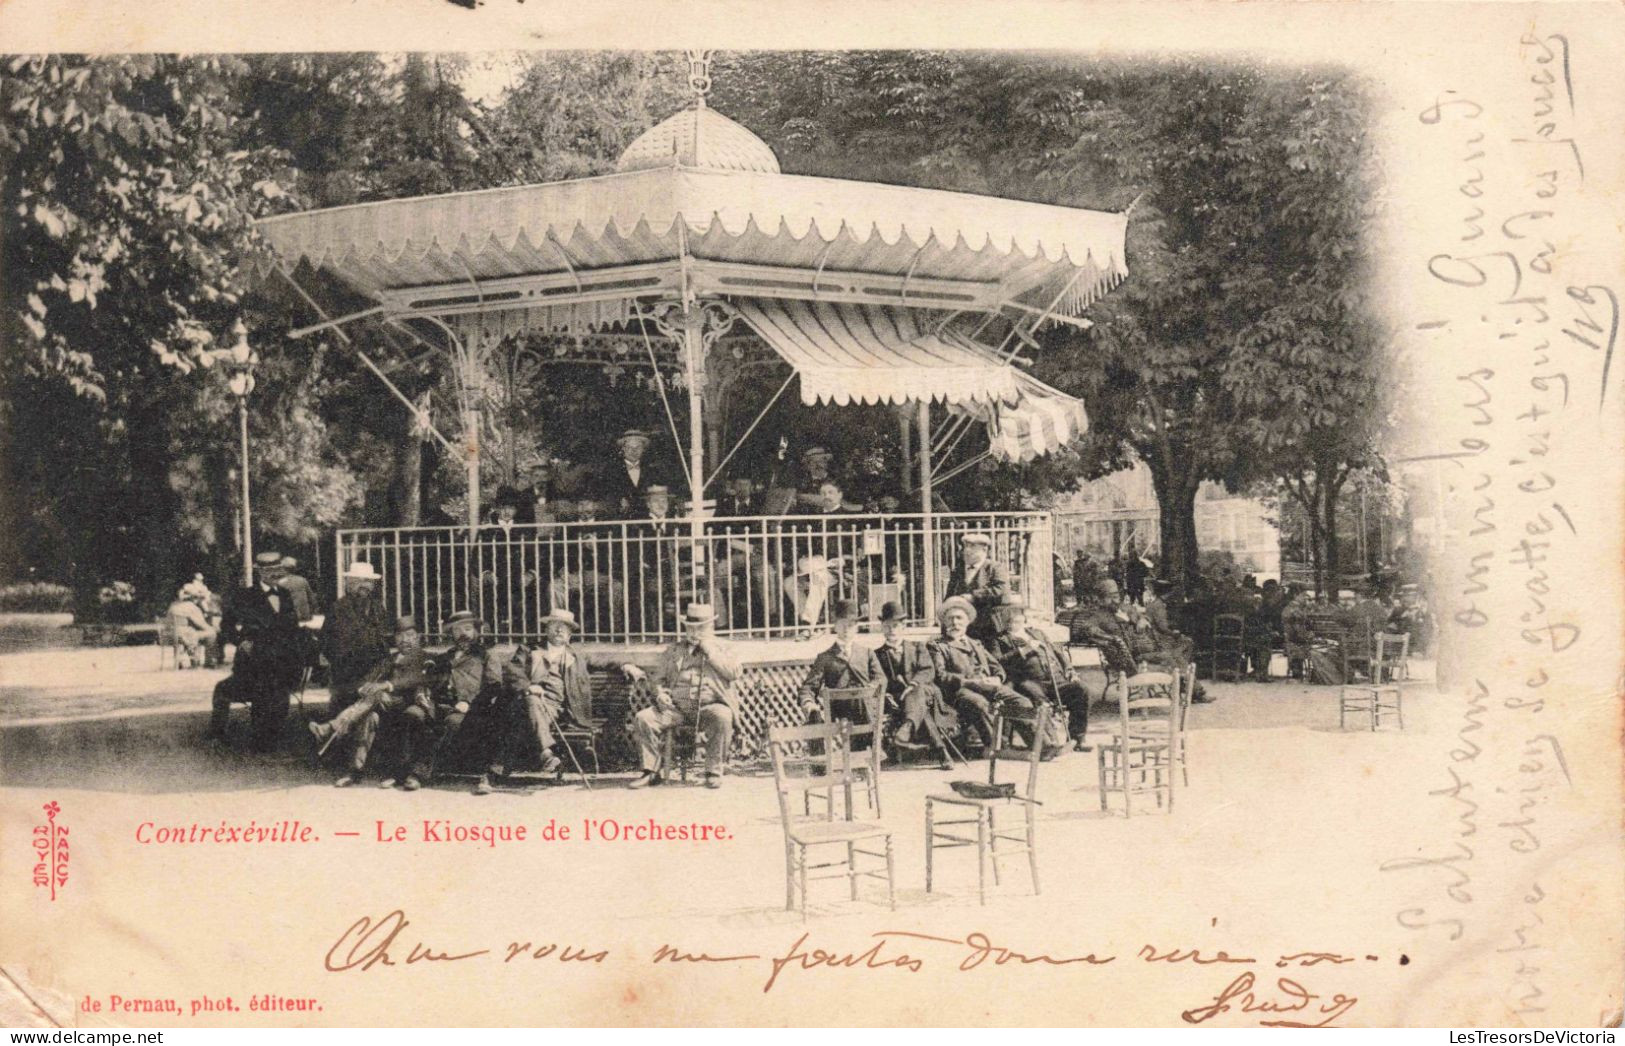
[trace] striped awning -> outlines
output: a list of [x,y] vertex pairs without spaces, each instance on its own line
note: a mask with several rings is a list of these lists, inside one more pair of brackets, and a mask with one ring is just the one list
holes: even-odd
[[972,344],[955,342],[935,332],[942,314],[927,310],[772,299],[744,299],[735,303],[742,317],[800,376],[803,403],[894,403],[933,401],[962,406],[980,403],[990,409],[997,403],[1021,401],[1020,373]]
[[1054,452],[1084,434],[1088,426],[1087,412],[1081,401],[1048,385],[1026,373],[1010,368],[1019,394],[1004,402],[995,404],[979,404],[966,408],[987,425],[990,455],[1001,460],[1023,462]]

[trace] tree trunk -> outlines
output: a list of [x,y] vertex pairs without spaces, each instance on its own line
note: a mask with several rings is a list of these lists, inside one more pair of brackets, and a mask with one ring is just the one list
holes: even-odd
[[137,586],[136,600],[145,607],[161,609],[171,601],[179,583],[176,577],[181,529],[178,524],[178,500],[169,482],[170,460],[169,437],[161,412],[155,410],[131,415],[127,436],[130,471],[129,480],[139,515],[135,532],[137,547],[131,550],[130,564],[135,575],[127,578]]
[[397,457],[396,491],[397,495],[394,514],[397,526],[412,527],[421,525],[422,515],[422,485],[423,441],[415,436],[410,436],[401,444]]
[[1159,573],[1162,578],[1173,582],[1182,589],[1198,575],[1198,552],[1194,519],[1194,499],[1200,480],[1188,474],[1188,470],[1173,470],[1153,466],[1150,470],[1159,508],[1159,529],[1162,551]]
[[1341,573],[1336,513],[1338,501],[1338,489],[1335,483],[1324,481],[1320,484],[1322,499],[1322,538],[1324,545],[1324,566],[1327,582],[1327,592],[1334,600],[1341,589]]

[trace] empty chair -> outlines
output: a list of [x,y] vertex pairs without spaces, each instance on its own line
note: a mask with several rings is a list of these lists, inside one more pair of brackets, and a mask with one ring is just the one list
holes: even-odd
[[[853,772],[855,779],[863,783],[869,807],[876,817],[881,815],[879,780],[883,752],[882,725],[885,720],[884,707],[885,691],[883,679],[873,686],[846,688],[822,688],[819,697],[824,723],[843,722],[849,724],[853,753]],[[855,720],[851,714],[858,709],[863,709],[865,721]]]
[[[1042,750],[1050,714],[1048,706],[1041,705],[1029,712],[999,710],[995,717],[993,746],[989,753],[988,786],[982,787],[979,782],[955,782],[956,792],[926,797],[926,890],[931,893],[934,885],[934,850],[970,846],[976,846],[979,902],[986,904],[987,869],[991,866],[995,886],[1000,882],[999,860],[1027,855],[1035,895],[1040,892],[1036,847],[1036,790]],[[1027,770],[1024,786],[998,780],[998,761],[1025,763]],[[1024,820],[1020,826],[1000,827],[997,813],[1012,806],[1021,806]],[[939,820],[936,809],[939,804],[971,812],[971,816]],[[1027,748],[1015,748],[1010,744],[1019,726],[1033,739]],[[976,836],[959,835],[957,829],[974,824]]]
[[1247,657],[1246,644],[1246,616],[1241,614],[1219,614],[1214,617],[1210,647],[1208,651],[1210,677],[1216,681],[1227,674],[1232,681],[1240,681],[1246,674]]
[[1381,632],[1376,635],[1375,661],[1372,666],[1372,681],[1378,683],[1388,683],[1409,679],[1408,651],[1410,638],[1409,633],[1391,633]]
[[1393,683],[1372,682],[1359,684],[1346,684],[1340,688],[1340,728],[1346,729],[1350,713],[1362,717],[1369,716],[1369,729],[1377,731],[1383,717],[1394,717],[1400,730],[1404,729],[1402,704],[1403,692],[1401,687]]
[[[889,904],[895,909],[894,860],[890,828],[853,819],[850,727],[842,722],[794,727],[774,727],[769,732],[769,745],[785,842],[786,866],[786,911],[799,907],[805,919],[809,883],[817,880],[847,878],[851,899],[857,900],[859,877],[884,878],[887,883]],[[820,792],[827,801],[822,817],[798,817],[791,815],[791,794]],[[844,846],[845,856],[813,863],[813,849]],[[837,791],[844,800],[844,817],[835,817]],[[885,862],[883,871],[875,864],[861,868],[859,857]],[[878,840],[884,844],[884,852],[860,847]],[[807,753],[816,746],[818,755]]]
[[1165,798],[1171,811],[1174,797],[1174,771],[1184,769],[1184,672],[1145,672],[1128,678],[1116,690],[1119,715],[1110,739],[1096,748],[1101,810],[1108,810],[1108,795],[1115,790],[1123,795],[1125,816],[1131,816],[1135,796],[1153,795],[1160,808]]

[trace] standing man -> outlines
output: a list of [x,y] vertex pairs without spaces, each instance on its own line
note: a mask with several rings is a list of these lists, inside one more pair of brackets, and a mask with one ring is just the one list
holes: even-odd
[[315,613],[315,600],[310,584],[305,578],[296,573],[297,561],[294,557],[288,556],[281,559],[281,574],[278,580],[280,587],[287,591],[293,601],[298,619],[301,624],[311,620]]
[[1027,624],[1024,603],[1013,598],[995,611],[1000,627],[995,643],[995,652],[1014,690],[1034,703],[1059,704],[1068,714],[1068,731],[1076,752],[1091,750],[1085,741],[1091,696],[1065,656],[1042,631]]
[[223,740],[231,701],[247,701],[251,706],[252,749],[261,752],[274,752],[287,714],[293,689],[299,685],[305,665],[303,642],[292,599],[274,583],[281,567],[281,554],[266,552],[255,556],[257,581],[252,585],[237,590],[227,604],[220,631],[221,641],[236,644],[232,675],[215,686],[209,737]]
[[981,740],[984,751],[991,751],[996,741],[993,730],[993,712],[995,705],[1007,702],[1014,708],[1031,711],[1031,703],[1007,685],[1003,669],[992,658],[986,646],[969,636],[968,627],[978,614],[975,606],[964,596],[950,596],[937,608],[942,633],[927,644],[936,682],[963,722],[968,721]]
[[873,652],[886,680],[888,710],[893,722],[892,739],[898,750],[930,746],[943,770],[953,769],[944,738],[957,730],[957,720],[947,707],[940,689],[936,686],[931,660],[920,644],[902,639],[901,630],[904,615],[898,602],[888,601],[879,612],[884,642]]
[[650,435],[642,429],[628,428],[616,439],[619,455],[606,471],[600,483],[600,499],[608,503],[615,519],[631,519],[641,514],[649,487],[656,483],[656,477],[643,459],[650,443]]
[[974,609],[969,635],[974,639],[990,645],[995,632],[992,610],[1005,602],[1011,592],[1009,579],[1005,569],[993,561],[991,555],[992,539],[987,533],[969,530],[961,538],[961,559],[950,574],[946,591],[948,597],[960,596],[968,600]]
[[329,664],[330,711],[337,713],[357,699],[359,686],[369,672],[388,654],[391,638],[389,619],[382,602],[374,594],[381,577],[370,562],[357,560],[344,573],[344,593],[324,621],[320,636],[321,649]]
[[834,455],[822,445],[814,445],[806,448],[801,455],[801,476],[797,486],[796,506],[798,512],[823,512],[826,496],[822,489],[824,484],[834,479],[830,467]]
[[1151,570],[1149,563],[1139,550],[1131,543],[1127,555],[1127,560],[1124,568],[1125,588],[1130,602],[1138,606],[1142,603],[1148,578]]
[[664,736],[689,717],[695,718],[706,749],[704,780],[708,788],[720,788],[727,764],[738,700],[733,688],[742,670],[729,647],[714,636],[715,610],[708,604],[690,603],[686,609],[683,637],[666,648],[649,674],[634,664],[622,665],[623,671],[633,682],[648,678],[658,687],[655,704],[640,711],[633,719],[632,731],[640,747],[642,775],[630,785],[636,789],[662,783]]
[[[798,692],[798,699],[803,713],[809,723],[822,721],[821,692],[825,689],[872,688],[884,680],[885,675],[874,650],[854,644],[860,607],[855,600],[841,599],[834,602],[833,613],[834,644],[816,657]],[[834,716],[856,725],[867,725],[870,721],[868,701],[844,702],[832,708]]]

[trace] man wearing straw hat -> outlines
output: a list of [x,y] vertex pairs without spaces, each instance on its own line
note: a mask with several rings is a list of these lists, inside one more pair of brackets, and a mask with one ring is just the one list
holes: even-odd
[[320,636],[321,649],[329,664],[330,710],[336,713],[355,700],[360,682],[388,653],[391,641],[391,627],[387,611],[375,593],[381,577],[369,561],[357,560],[349,565],[343,575],[343,593],[324,620]]
[[1076,751],[1090,751],[1086,741],[1090,695],[1068,659],[1040,629],[1027,625],[1025,604],[1017,597],[1012,597],[993,611],[999,627],[994,642],[994,654],[1001,664],[1013,689],[1035,703],[1046,703],[1064,708],[1068,715],[1068,733]]
[[927,651],[931,659],[936,683],[963,723],[967,722],[980,738],[985,751],[994,746],[993,724],[993,706],[1008,703],[1011,708],[1031,711],[1031,703],[1007,685],[1004,672],[982,643],[970,637],[967,629],[977,616],[977,608],[964,596],[950,596],[939,606],[937,614],[942,632],[927,643]]
[[742,673],[735,655],[714,635],[715,612],[709,604],[690,603],[685,611],[683,637],[667,647],[649,673],[631,663],[622,666],[627,677],[635,682],[647,679],[656,685],[656,702],[633,717],[632,732],[640,748],[642,775],[630,785],[639,788],[662,783],[664,742],[667,733],[692,717],[707,749],[703,778],[708,788],[719,788],[726,768],[738,704],[733,685]]
[[987,644],[991,642],[996,631],[991,611],[1010,595],[1010,584],[1007,572],[992,559],[992,539],[988,533],[968,530],[961,538],[961,560],[951,571],[945,595],[965,597],[976,611],[968,633],[972,638]]
[[543,773],[555,773],[561,766],[555,731],[559,724],[585,726],[592,724],[592,688],[589,672],[592,667],[612,667],[608,665],[594,665],[572,647],[571,640],[579,625],[574,614],[566,608],[554,608],[540,621],[544,640],[533,648],[522,643],[502,669],[502,685],[510,704],[512,719],[507,735],[508,751],[504,752],[501,761],[512,764],[518,753],[511,749],[521,741],[535,746],[541,757]]
[[209,737],[223,738],[231,702],[247,702],[251,705],[252,748],[262,752],[274,751],[289,708],[292,692],[299,684],[305,663],[303,640],[292,599],[275,583],[281,568],[281,554],[266,551],[255,557],[257,580],[253,585],[238,589],[227,603],[220,630],[220,641],[237,645],[231,676],[215,687]]

